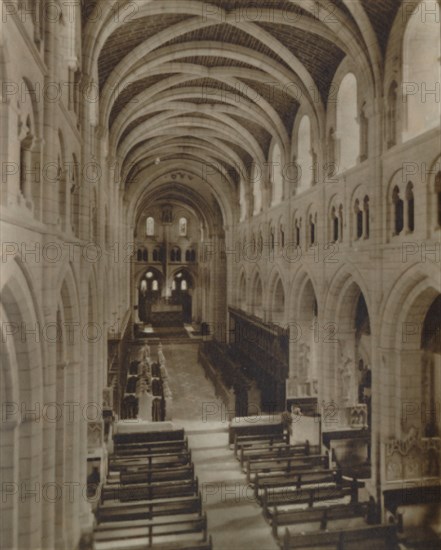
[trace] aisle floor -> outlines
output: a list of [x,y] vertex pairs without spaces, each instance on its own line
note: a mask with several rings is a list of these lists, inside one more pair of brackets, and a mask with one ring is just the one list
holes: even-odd
[[228,422],[220,401],[215,396],[211,382],[205,378],[204,370],[197,360],[198,344],[164,345],[164,354],[167,359],[167,367],[174,399],[173,418],[174,423],[185,428],[188,438],[203,500],[203,507],[208,519],[208,532],[213,536],[213,550],[276,550],[278,546],[273,538],[269,524],[264,519],[261,508],[254,499],[252,488],[248,485],[239,464],[228,444]]

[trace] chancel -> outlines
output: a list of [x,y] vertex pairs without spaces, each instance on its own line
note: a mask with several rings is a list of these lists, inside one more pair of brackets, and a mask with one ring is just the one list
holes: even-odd
[[0,548],[7,550],[213,550],[285,549],[432,550],[441,548],[441,115],[440,0],[4,0],[0,38],[1,191],[1,297]]

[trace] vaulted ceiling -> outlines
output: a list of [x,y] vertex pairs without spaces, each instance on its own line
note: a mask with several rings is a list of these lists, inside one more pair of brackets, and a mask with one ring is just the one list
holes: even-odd
[[194,163],[214,162],[227,169],[233,184],[237,184],[241,170],[249,170],[251,161],[265,162],[273,139],[287,152],[296,113],[303,101],[311,107],[320,129],[332,78],[345,56],[352,58],[369,77],[375,90],[379,84],[387,37],[401,0],[259,0],[212,0],[208,3],[190,0],[121,0],[116,4],[107,0],[89,0],[83,12],[83,23],[86,39],[84,46],[86,71],[100,85],[100,126],[109,130],[109,150],[123,162],[155,168],[155,160]]

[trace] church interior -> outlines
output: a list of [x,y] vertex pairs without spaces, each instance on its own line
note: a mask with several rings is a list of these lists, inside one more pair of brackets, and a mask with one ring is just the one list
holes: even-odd
[[0,547],[5,550],[227,550],[290,550],[432,550],[441,548],[441,115],[440,0],[4,0],[0,40],[1,192],[1,298]]

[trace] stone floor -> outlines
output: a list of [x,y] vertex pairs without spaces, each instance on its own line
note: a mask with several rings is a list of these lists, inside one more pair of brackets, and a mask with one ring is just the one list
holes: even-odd
[[183,344],[176,343],[172,344],[163,344],[163,351],[167,361],[166,365],[169,375],[169,382],[173,396],[173,421],[186,421],[206,423],[216,421],[222,421],[223,412],[221,400],[216,398],[211,382],[205,378],[203,367],[198,363],[198,344],[187,343]]
[[256,502],[237,461],[228,445],[228,422],[220,401],[214,396],[214,389],[210,381],[205,378],[203,369],[197,360],[198,344],[182,344],[164,345],[163,349],[167,362],[167,367],[174,399],[173,422],[185,428],[188,438],[203,500],[203,506],[208,518],[208,531],[212,536],[214,550],[276,550],[278,547],[264,518],[260,507]]

